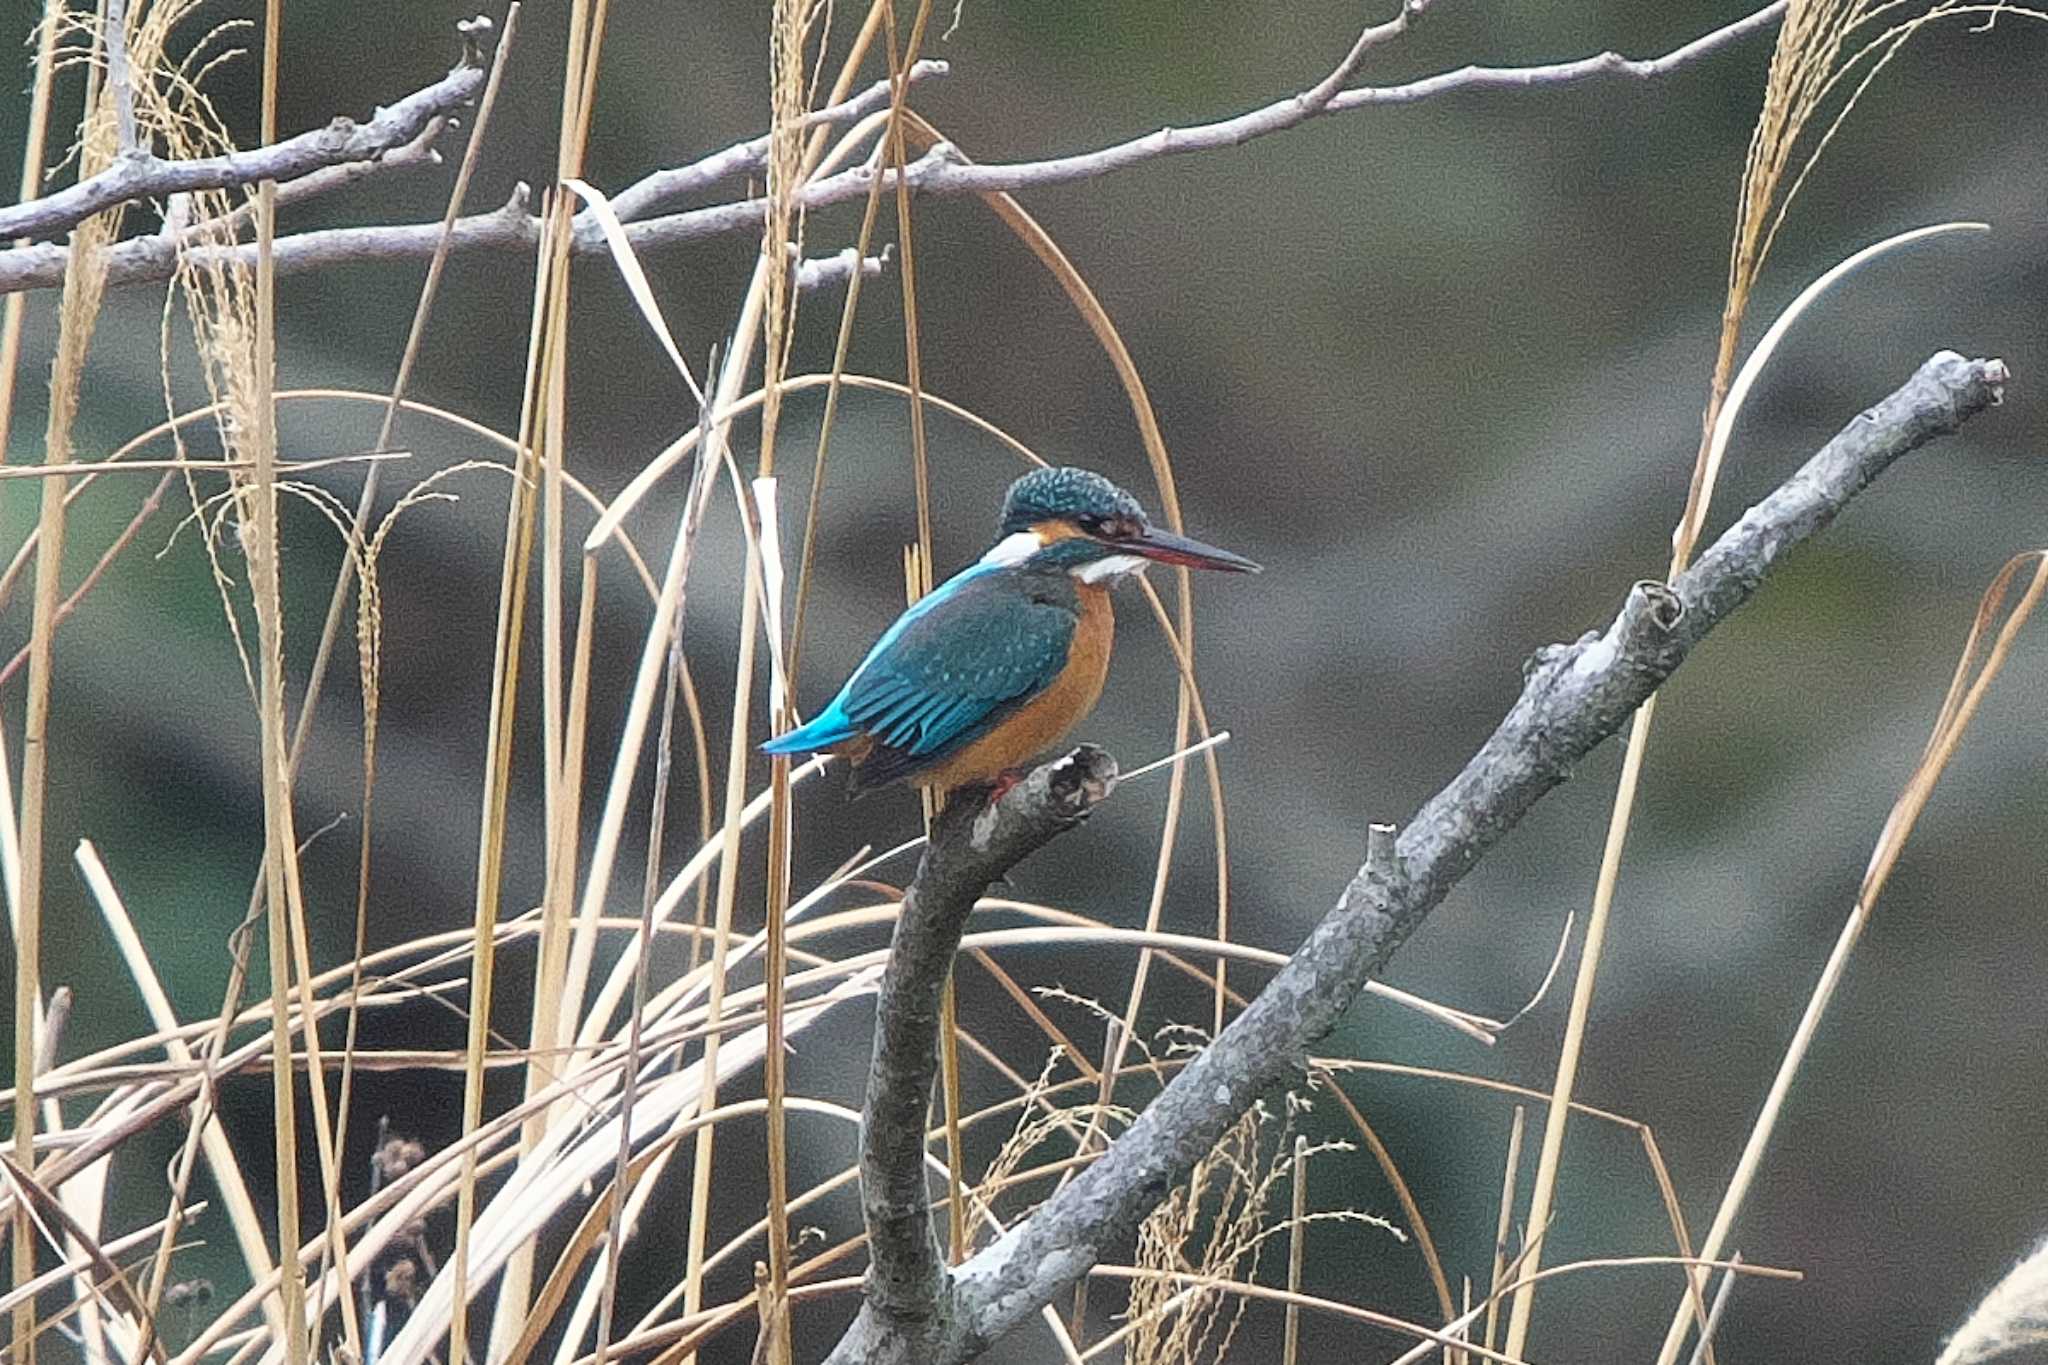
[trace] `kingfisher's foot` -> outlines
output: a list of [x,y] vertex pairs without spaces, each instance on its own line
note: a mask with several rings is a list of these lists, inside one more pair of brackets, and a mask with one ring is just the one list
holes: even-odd
[[1028,775],[1029,769],[1012,769],[1000,774],[988,785],[985,806],[993,806]]

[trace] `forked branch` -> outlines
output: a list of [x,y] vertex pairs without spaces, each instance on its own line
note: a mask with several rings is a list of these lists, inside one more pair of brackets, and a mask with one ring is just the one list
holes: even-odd
[[[910,1008],[936,987],[973,895],[1036,843],[1020,843],[1007,863],[974,863],[975,822],[954,820],[937,827],[918,882],[932,869],[971,867],[945,894],[914,885],[906,905],[880,1013],[868,1125],[891,1125],[863,1140],[864,1199],[876,1266],[862,1311],[829,1359],[837,1365],[954,1365],[968,1361],[1074,1283],[1123,1240],[1262,1092],[1285,1081],[1361,990],[1484,853],[1599,744],[1616,733],[1713,628],[1744,604],[1785,555],[1820,531],[1891,463],[1997,402],[2008,373],[2002,363],[1943,352],[1930,359],[1900,390],[1857,417],[1780,488],[1746,513],[1674,583],[1639,582],[1608,629],[1533,655],[1519,699],[1464,770],[1418,812],[1387,857],[1383,842],[1287,964],[1212,1044],[1191,1060],[1103,1156],[1014,1228],[954,1270],[938,1266],[923,1184],[922,1126],[937,1025],[936,1009]],[[1029,800],[1012,791],[988,822],[1002,830],[1010,803]],[[902,1140],[900,1111],[914,1113],[915,1140]],[[1049,783],[1060,764],[1034,774],[1033,784]],[[888,1113],[877,1115],[876,1084],[884,1087]],[[913,978],[926,983],[913,998],[902,985]],[[905,956],[904,942],[921,945],[914,959]],[[923,1080],[906,1067],[921,1057]],[[915,1214],[902,1201],[915,1190]]]

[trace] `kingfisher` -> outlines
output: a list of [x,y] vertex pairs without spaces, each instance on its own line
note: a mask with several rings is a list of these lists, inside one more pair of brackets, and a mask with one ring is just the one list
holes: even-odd
[[1136,497],[1089,469],[1041,468],[1015,481],[1003,501],[995,543],[982,557],[909,607],[881,636],[829,704],[808,722],[760,746],[769,754],[833,752],[849,759],[851,792],[897,782],[928,788],[1002,790],[1029,761],[1051,750],[1094,708],[1106,679],[1113,640],[1112,585],[1155,562],[1235,572],[1257,572],[1260,566],[1246,558],[1154,526]]

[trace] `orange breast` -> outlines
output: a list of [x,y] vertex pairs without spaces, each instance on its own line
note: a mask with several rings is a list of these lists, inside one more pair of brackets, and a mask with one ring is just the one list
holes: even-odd
[[1064,669],[1050,687],[1019,707],[986,734],[946,760],[918,773],[909,780],[920,787],[948,788],[986,782],[1051,750],[1092,711],[1105,684],[1113,642],[1114,616],[1108,589],[1076,582],[1081,612]]

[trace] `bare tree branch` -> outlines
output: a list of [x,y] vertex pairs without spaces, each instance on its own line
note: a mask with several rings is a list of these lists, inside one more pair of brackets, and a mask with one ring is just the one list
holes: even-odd
[[[757,171],[765,167],[771,141],[766,133],[704,157],[685,166],[654,172],[612,197],[612,208],[623,223],[644,218],[666,203],[717,184],[733,176]],[[836,127],[850,124],[888,107],[891,91],[890,81],[883,77],[860,94],[811,113],[803,120],[803,128]],[[946,61],[926,59],[914,63],[906,77],[913,84],[951,73]],[[578,216],[587,224],[593,222],[586,211]]]
[[896,922],[890,956],[878,992],[876,1032],[861,1131],[862,1200],[872,1259],[867,1293],[891,1317],[924,1311],[941,1296],[944,1260],[931,1219],[925,1164],[926,1120],[936,1073],[940,999],[970,912],[985,890],[1022,859],[1084,819],[1115,785],[1117,767],[1107,752],[1085,745],[1057,762],[1045,764],[991,805],[970,794],[951,802],[940,816]]
[[1589,57],[1566,62],[1516,67],[1469,66],[1399,85],[1351,89],[1338,94],[1325,112],[1340,113],[1364,107],[1412,104],[1451,93],[1518,91],[1532,88],[1566,86],[1614,76],[1642,81],[1653,80],[1716,53],[1746,37],[1773,27],[1783,18],[1789,0],[1776,0],[1753,13],[1656,58],[1631,59],[1611,50]]
[[[475,98],[484,81],[483,67],[466,58],[442,79],[380,111],[366,124],[339,117],[329,125],[268,146],[203,158],[165,159],[134,142],[132,98],[127,101],[126,134],[130,139],[110,167],[73,185],[25,203],[0,209],[0,238],[41,237],[61,233],[97,213],[118,204],[272,180],[283,182],[343,163],[369,161],[409,143],[434,120]],[[121,70],[126,73],[125,47]]]
[[[2008,372],[2002,363],[1941,352],[1929,360],[1900,390],[1853,420],[1781,487],[1742,517],[1674,584],[1638,583],[1609,629],[1536,652],[1517,702],[1465,769],[1422,808],[1388,853],[1384,839],[1300,948],[1242,1013],[1171,1082],[1099,1160],[994,1243],[952,1271],[929,1266],[933,1234],[895,1206],[916,1171],[917,1219],[928,1219],[923,1201],[922,1132],[905,1148],[894,1111],[916,1101],[919,1125],[929,1085],[937,1010],[916,1013],[884,993],[872,1083],[893,1085],[890,1114],[870,1116],[893,1129],[863,1144],[863,1177],[880,1190],[865,1195],[876,1265],[860,1315],[828,1359],[835,1365],[955,1365],[969,1360],[1075,1282],[1122,1240],[1261,1093],[1300,1068],[1310,1046],[1333,1027],[1359,992],[1483,854],[1599,744],[1619,731],[1707,634],[1747,600],[1784,555],[1827,526],[1851,499],[1900,457],[1998,401]],[[951,927],[912,923],[936,911],[959,919],[965,909],[933,892],[905,907],[898,940],[919,946],[916,958],[889,970],[923,982]],[[925,865],[940,868],[975,855],[955,845],[981,828],[959,820],[935,831]],[[926,1089],[911,1097],[899,1091],[918,1076],[895,1062],[920,1057]],[[998,808],[993,827],[1023,814]]]
[[[1244,115],[1186,129],[1165,129],[1088,153],[1024,163],[975,164],[950,145],[937,146],[899,172],[916,194],[943,197],[1026,190],[1092,179],[1163,157],[1220,149],[1288,130],[1317,117],[1372,106],[1409,104],[1460,92],[1559,88],[1606,79],[1652,80],[1693,64],[1779,22],[1788,0],[1781,0],[1659,57],[1633,60],[1610,51],[1571,62],[1521,67],[1468,66],[1405,84],[1343,88],[1367,52],[1404,31],[1434,0],[1406,0],[1397,18],[1365,29],[1341,63],[1316,86]],[[754,138],[685,166],[655,173],[612,198],[635,249],[646,250],[761,228],[767,202],[759,197],[648,218],[657,206],[760,166],[766,139]],[[441,237],[439,222],[335,229],[280,236],[274,250],[279,273],[316,270],[349,263],[425,260]],[[456,220],[450,250],[531,250],[541,227],[520,196],[496,211]],[[0,294],[54,287],[62,282],[69,251],[59,244],[41,244],[0,252]],[[168,242],[145,238],[121,243],[106,252],[109,286],[167,279],[176,268],[175,251]],[[876,170],[861,166],[813,182],[798,195],[801,206],[812,211],[866,198]],[[811,117],[813,124],[849,124],[887,104],[886,81]],[[596,223],[580,214],[573,245],[580,254],[607,250]],[[919,62],[912,79],[946,74],[944,62]],[[254,247],[222,249],[253,260]],[[883,172],[891,189],[898,171]]]
[[[1397,18],[1365,30],[1341,64],[1317,86],[1244,115],[1186,129],[1169,128],[1088,153],[1025,163],[974,164],[948,143],[935,147],[900,172],[913,191],[924,196],[948,197],[1034,189],[1095,178],[1163,157],[1222,149],[1293,128],[1321,115],[1373,104],[1403,104],[1464,90],[1561,87],[1603,78],[1649,79],[1665,75],[1779,21],[1786,6],[1782,0],[1659,58],[1634,61],[1609,52],[1575,62],[1520,68],[1469,67],[1403,85],[1341,90],[1366,52],[1405,31],[1431,0],[1407,0]],[[679,213],[628,225],[628,235],[638,250],[734,232],[758,230],[767,202],[759,198]],[[876,170],[862,166],[809,184],[798,198],[807,211],[865,198]],[[898,172],[884,171],[884,192],[893,189]]]

